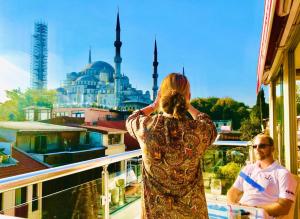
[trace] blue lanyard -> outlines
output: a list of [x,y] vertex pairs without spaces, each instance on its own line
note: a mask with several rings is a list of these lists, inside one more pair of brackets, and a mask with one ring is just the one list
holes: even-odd
[[251,178],[243,172],[241,171],[239,175],[240,176],[248,183],[253,187],[259,190],[259,192],[264,192],[265,190],[265,188],[261,186],[261,185],[256,182]]

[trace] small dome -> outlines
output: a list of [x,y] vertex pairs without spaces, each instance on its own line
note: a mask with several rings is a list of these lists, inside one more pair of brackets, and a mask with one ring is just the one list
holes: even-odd
[[78,73],[74,72],[69,73],[67,74],[67,78],[71,80],[77,80],[75,79],[79,76]]
[[64,88],[60,87],[55,90],[59,93],[65,94],[66,92],[66,90]]

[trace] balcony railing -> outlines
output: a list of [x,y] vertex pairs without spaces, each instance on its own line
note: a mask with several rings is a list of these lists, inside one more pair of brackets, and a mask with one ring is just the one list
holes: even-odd
[[[141,155],[141,150],[132,151],[67,165],[2,179],[0,179],[0,197],[4,202],[4,206],[0,207],[0,212],[8,215],[34,218],[120,218],[120,212],[125,212],[129,215],[121,218],[132,218],[139,216],[140,206],[133,209],[132,206],[138,206],[140,199],[141,165],[142,160]],[[213,200],[224,200],[227,189],[231,186],[235,177],[234,169],[237,175],[240,168],[244,165],[247,158],[249,158],[247,143],[232,143],[215,142],[213,146],[206,152],[202,162],[202,168],[204,179],[205,190],[207,198]],[[225,179],[222,175],[226,175]]]
[[119,154],[62,166],[1,179],[0,180],[0,192],[3,205],[0,212],[5,215],[34,218],[108,218],[127,206],[131,203],[138,202],[140,195],[140,188],[139,184],[141,179],[140,168],[141,170],[141,150],[136,150]]

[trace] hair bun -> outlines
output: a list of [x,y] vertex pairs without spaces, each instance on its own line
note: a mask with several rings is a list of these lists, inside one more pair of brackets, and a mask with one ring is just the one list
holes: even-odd
[[178,91],[171,89],[167,95],[162,97],[162,107],[165,112],[169,114],[171,114],[176,118],[180,118],[184,117],[187,111],[187,107],[186,98]]

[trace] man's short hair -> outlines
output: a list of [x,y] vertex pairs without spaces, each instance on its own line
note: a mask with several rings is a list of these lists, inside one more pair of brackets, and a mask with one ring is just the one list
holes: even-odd
[[254,139],[259,138],[267,139],[270,146],[273,146],[274,144],[273,138],[269,135],[261,133],[257,135],[256,135]]

